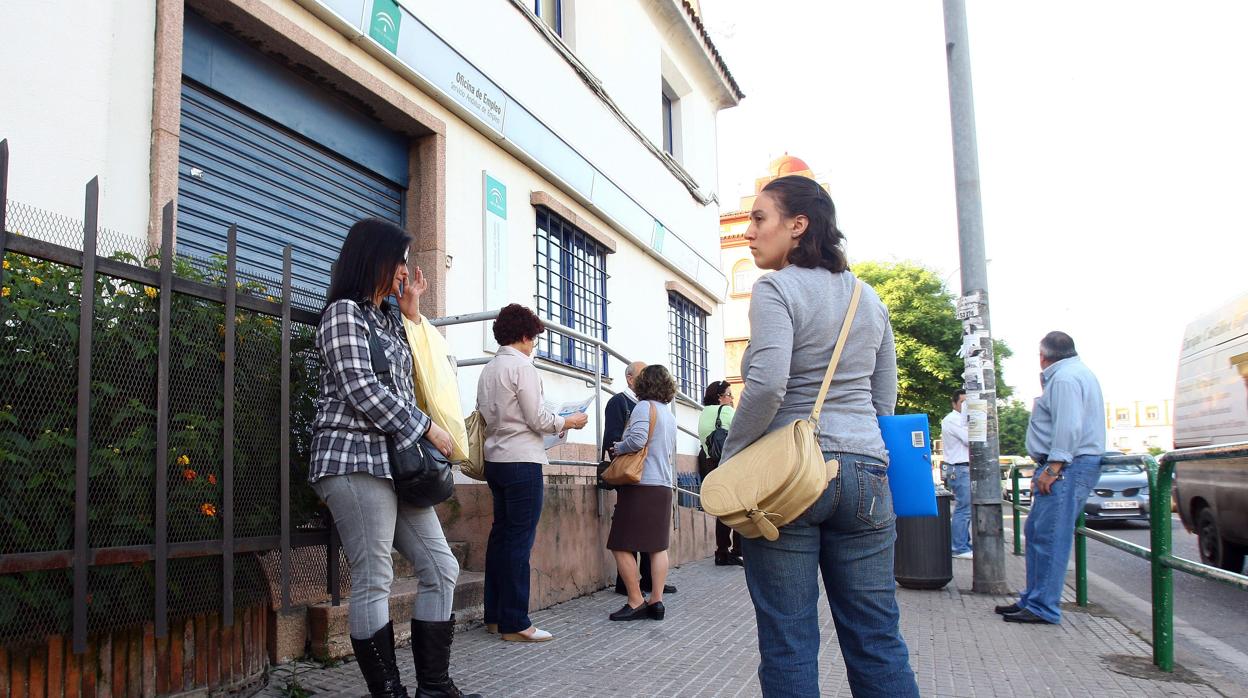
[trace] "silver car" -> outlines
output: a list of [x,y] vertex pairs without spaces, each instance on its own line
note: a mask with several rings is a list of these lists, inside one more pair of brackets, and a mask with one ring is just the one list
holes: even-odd
[[1084,511],[1086,520],[1149,520],[1149,490],[1147,473],[1143,465],[1131,458],[1115,454],[1105,458],[1100,467],[1101,471],[1100,477],[1085,505]]

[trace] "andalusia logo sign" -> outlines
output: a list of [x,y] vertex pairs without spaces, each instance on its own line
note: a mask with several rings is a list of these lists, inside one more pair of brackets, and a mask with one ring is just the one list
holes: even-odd
[[371,17],[369,32],[369,36],[392,53],[397,51],[401,14],[396,0],[375,0]]

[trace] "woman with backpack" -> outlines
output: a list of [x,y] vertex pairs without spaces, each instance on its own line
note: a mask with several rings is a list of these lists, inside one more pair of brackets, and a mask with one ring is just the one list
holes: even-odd
[[[719,465],[721,453],[735,412],[731,384],[723,380],[710,383],[706,389],[702,403],[704,407],[700,416],[698,433],[700,446],[697,458],[699,476],[703,479]],[[719,566],[742,566],[741,545],[741,536],[717,518],[716,523],[716,541],[715,564]]]

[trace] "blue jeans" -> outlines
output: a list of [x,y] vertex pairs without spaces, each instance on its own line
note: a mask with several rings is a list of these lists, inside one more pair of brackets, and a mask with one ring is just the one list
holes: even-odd
[[955,508],[952,515],[951,540],[951,549],[953,554],[959,554],[972,550],[970,526],[972,512],[970,471],[969,464],[949,464],[948,471],[948,484],[955,496]]
[[1050,495],[1040,495],[1033,486],[1033,503],[1024,528],[1026,539],[1026,587],[1020,596],[1019,606],[1052,623],[1059,623],[1061,619],[1060,601],[1072,547],[1076,521],[1100,475],[1101,456],[1077,456],[1061,470],[1061,478],[1053,483]]
[[761,660],[758,673],[765,698],[820,696],[818,661],[820,641],[818,614],[818,574],[821,570],[853,696],[917,697],[919,692],[900,630],[894,575],[895,518],[884,464],[875,459],[851,454],[824,453],[825,458],[840,458],[840,475],[831,481],[820,499],[792,523],[782,528],[777,540],[743,539],[746,580],[756,612]]
[[528,616],[530,587],[530,557],[543,504],[544,488],[541,463],[500,463],[485,461],[486,481],[493,495],[494,517],[487,544],[484,598],[484,619],[486,623],[497,623],[501,633],[523,632],[533,624]]

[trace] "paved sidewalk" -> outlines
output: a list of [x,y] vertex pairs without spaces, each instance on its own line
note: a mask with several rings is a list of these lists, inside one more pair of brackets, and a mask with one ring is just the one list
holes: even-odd
[[[680,591],[666,599],[667,620],[612,623],[605,617],[620,606],[623,598],[607,590],[533,614],[537,624],[558,636],[554,642],[539,644],[504,643],[478,626],[457,634],[451,673],[460,687],[489,696],[758,696],[757,655],[753,611],[740,568],[716,568],[709,560],[684,565],[670,576]],[[970,594],[971,562],[955,560],[955,580],[942,591],[926,592],[898,589],[903,631],[923,696],[1224,696],[1188,671],[1165,676],[1151,667],[1151,647],[1114,618],[1078,610],[1068,611],[1061,626],[1005,624],[991,609],[1013,599]],[[289,681],[318,696],[366,694],[363,682],[354,662],[325,669],[314,663],[295,663],[274,668],[263,696],[281,696]],[[850,696],[828,608],[821,607],[824,642],[820,657],[823,696]],[[410,650],[400,649],[400,666],[412,689],[415,683]],[[1022,559],[1007,555],[1010,583],[1022,583]]]

